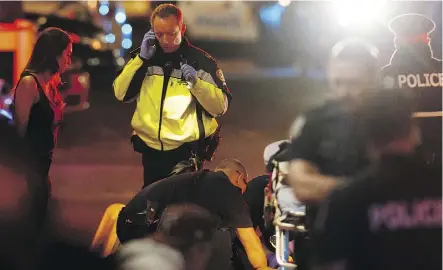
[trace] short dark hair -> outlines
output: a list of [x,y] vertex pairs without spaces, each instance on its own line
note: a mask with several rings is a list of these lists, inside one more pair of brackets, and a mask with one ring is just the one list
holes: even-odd
[[232,158],[222,160],[214,169],[215,171],[219,170],[221,171],[226,169],[231,170],[237,171],[245,176],[246,179],[248,176],[247,170],[244,164],[239,160]]
[[388,89],[390,90],[379,91],[369,94],[359,109],[360,117],[364,131],[368,141],[378,147],[382,147],[397,139],[403,138],[410,133],[413,122],[413,114],[415,110],[416,103],[410,96],[400,89]]
[[180,26],[183,25],[183,15],[181,11],[176,5],[170,4],[160,4],[162,5],[157,6],[153,12],[152,13],[150,18],[151,26],[152,27],[155,17],[166,18],[172,15],[176,17]]
[[338,60],[353,62],[362,66],[366,69],[376,71],[380,68],[379,64],[378,59],[379,50],[374,46],[368,43],[363,40],[356,38],[349,38],[341,41],[334,45],[331,51],[331,61]]
[[155,239],[163,242],[179,250],[184,253],[195,244],[205,242],[211,241],[221,221],[218,217],[212,214],[206,209],[194,204],[189,203],[172,205],[171,205],[166,208],[159,225],[159,231],[152,237]]

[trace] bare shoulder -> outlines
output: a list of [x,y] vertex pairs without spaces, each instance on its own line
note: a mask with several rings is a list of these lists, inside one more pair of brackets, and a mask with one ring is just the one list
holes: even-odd
[[18,88],[22,89],[26,89],[24,88],[31,90],[37,90],[37,84],[35,80],[32,76],[24,76],[20,81]]
[[17,87],[16,93],[19,94],[31,94],[36,96],[38,93],[37,83],[36,83],[35,79],[31,76],[24,76],[20,81]]

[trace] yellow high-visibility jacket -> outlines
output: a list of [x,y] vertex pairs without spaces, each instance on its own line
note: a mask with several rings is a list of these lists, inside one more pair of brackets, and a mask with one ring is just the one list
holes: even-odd
[[[131,123],[134,133],[144,141],[149,148],[165,151],[177,148],[184,143],[197,141],[199,137],[199,132],[196,109],[197,101],[204,110],[202,118],[206,138],[216,131],[218,124],[215,117],[222,115],[227,111],[229,101],[231,97],[222,73],[215,59],[202,50],[192,45],[185,38],[182,44],[176,52],[171,54],[164,54],[159,46],[154,56],[148,60],[143,60],[138,54],[130,60],[115,80],[113,84],[114,92],[117,99],[124,102],[131,102],[136,100],[137,104]],[[191,89],[188,89],[187,84],[182,77],[180,65],[184,62],[192,66],[197,70],[198,79]]]

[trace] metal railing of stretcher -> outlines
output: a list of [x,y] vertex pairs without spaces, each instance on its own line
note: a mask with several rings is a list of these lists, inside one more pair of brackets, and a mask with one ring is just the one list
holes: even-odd
[[[283,176],[279,168],[279,162],[272,159],[273,168],[268,185],[265,190],[264,217],[266,226],[274,226],[275,230],[275,241],[270,241],[273,246],[274,245],[277,262],[280,266],[279,270],[296,269],[297,265],[294,260],[290,260],[290,233],[294,232],[297,233],[306,233],[305,225],[304,224],[305,212],[296,210],[284,213],[280,210],[277,199],[276,192],[276,187],[281,183]],[[293,256],[294,258],[295,251],[294,252]]]

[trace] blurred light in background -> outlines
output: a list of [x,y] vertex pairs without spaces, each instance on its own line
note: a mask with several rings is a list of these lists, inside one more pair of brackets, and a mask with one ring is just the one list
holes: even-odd
[[98,58],[90,58],[87,60],[87,64],[91,66],[98,66],[100,63],[100,59]]
[[126,35],[131,34],[132,32],[132,26],[129,24],[123,24],[121,30],[122,28],[122,33]]
[[13,99],[8,97],[9,98],[5,98],[4,100],[4,104],[9,105],[11,105],[13,101]]
[[102,45],[100,41],[95,39],[93,41],[92,39],[91,46],[92,48],[96,50],[100,50],[102,49]]
[[45,17],[39,17],[37,21],[37,24],[42,25],[46,24],[47,22],[47,18]]
[[278,2],[282,7],[286,7],[290,5],[291,4],[291,0],[278,0]]
[[14,119],[13,118],[12,114],[8,112],[8,111],[4,109],[0,109],[0,114],[9,119],[10,120]]
[[115,15],[115,19],[117,22],[117,23],[121,24],[125,22],[126,20],[126,16],[124,12],[120,11],[118,11]]
[[265,6],[260,9],[260,18],[264,24],[272,28],[277,28],[280,26],[281,22],[281,18],[282,14],[285,9],[281,4],[275,4],[271,5]]
[[88,9],[90,9],[90,11],[96,11],[97,9],[97,1],[95,0],[89,0],[87,3]]
[[119,66],[124,66],[125,62],[124,58],[120,57],[116,59],[116,61]]
[[132,41],[128,38],[124,38],[122,41],[122,46],[124,49],[128,49],[132,47]]
[[109,12],[109,6],[105,5],[101,5],[99,8],[99,13],[104,16],[108,14]]
[[334,8],[339,24],[344,27],[351,28],[355,28],[359,29],[369,27],[375,23],[384,21],[386,13],[386,1],[384,0],[360,1],[350,0],[337,0],[333,2],[335,6]]
[[107,34],[106,37],[105,36],[107,42],[110,43],[114,43],[116,38],[114,34],[110,33],[111,34]]
[[121,56],[121,53],[119,49],[115,49],[113,50],[113,54],[116,58],[117,57]]

